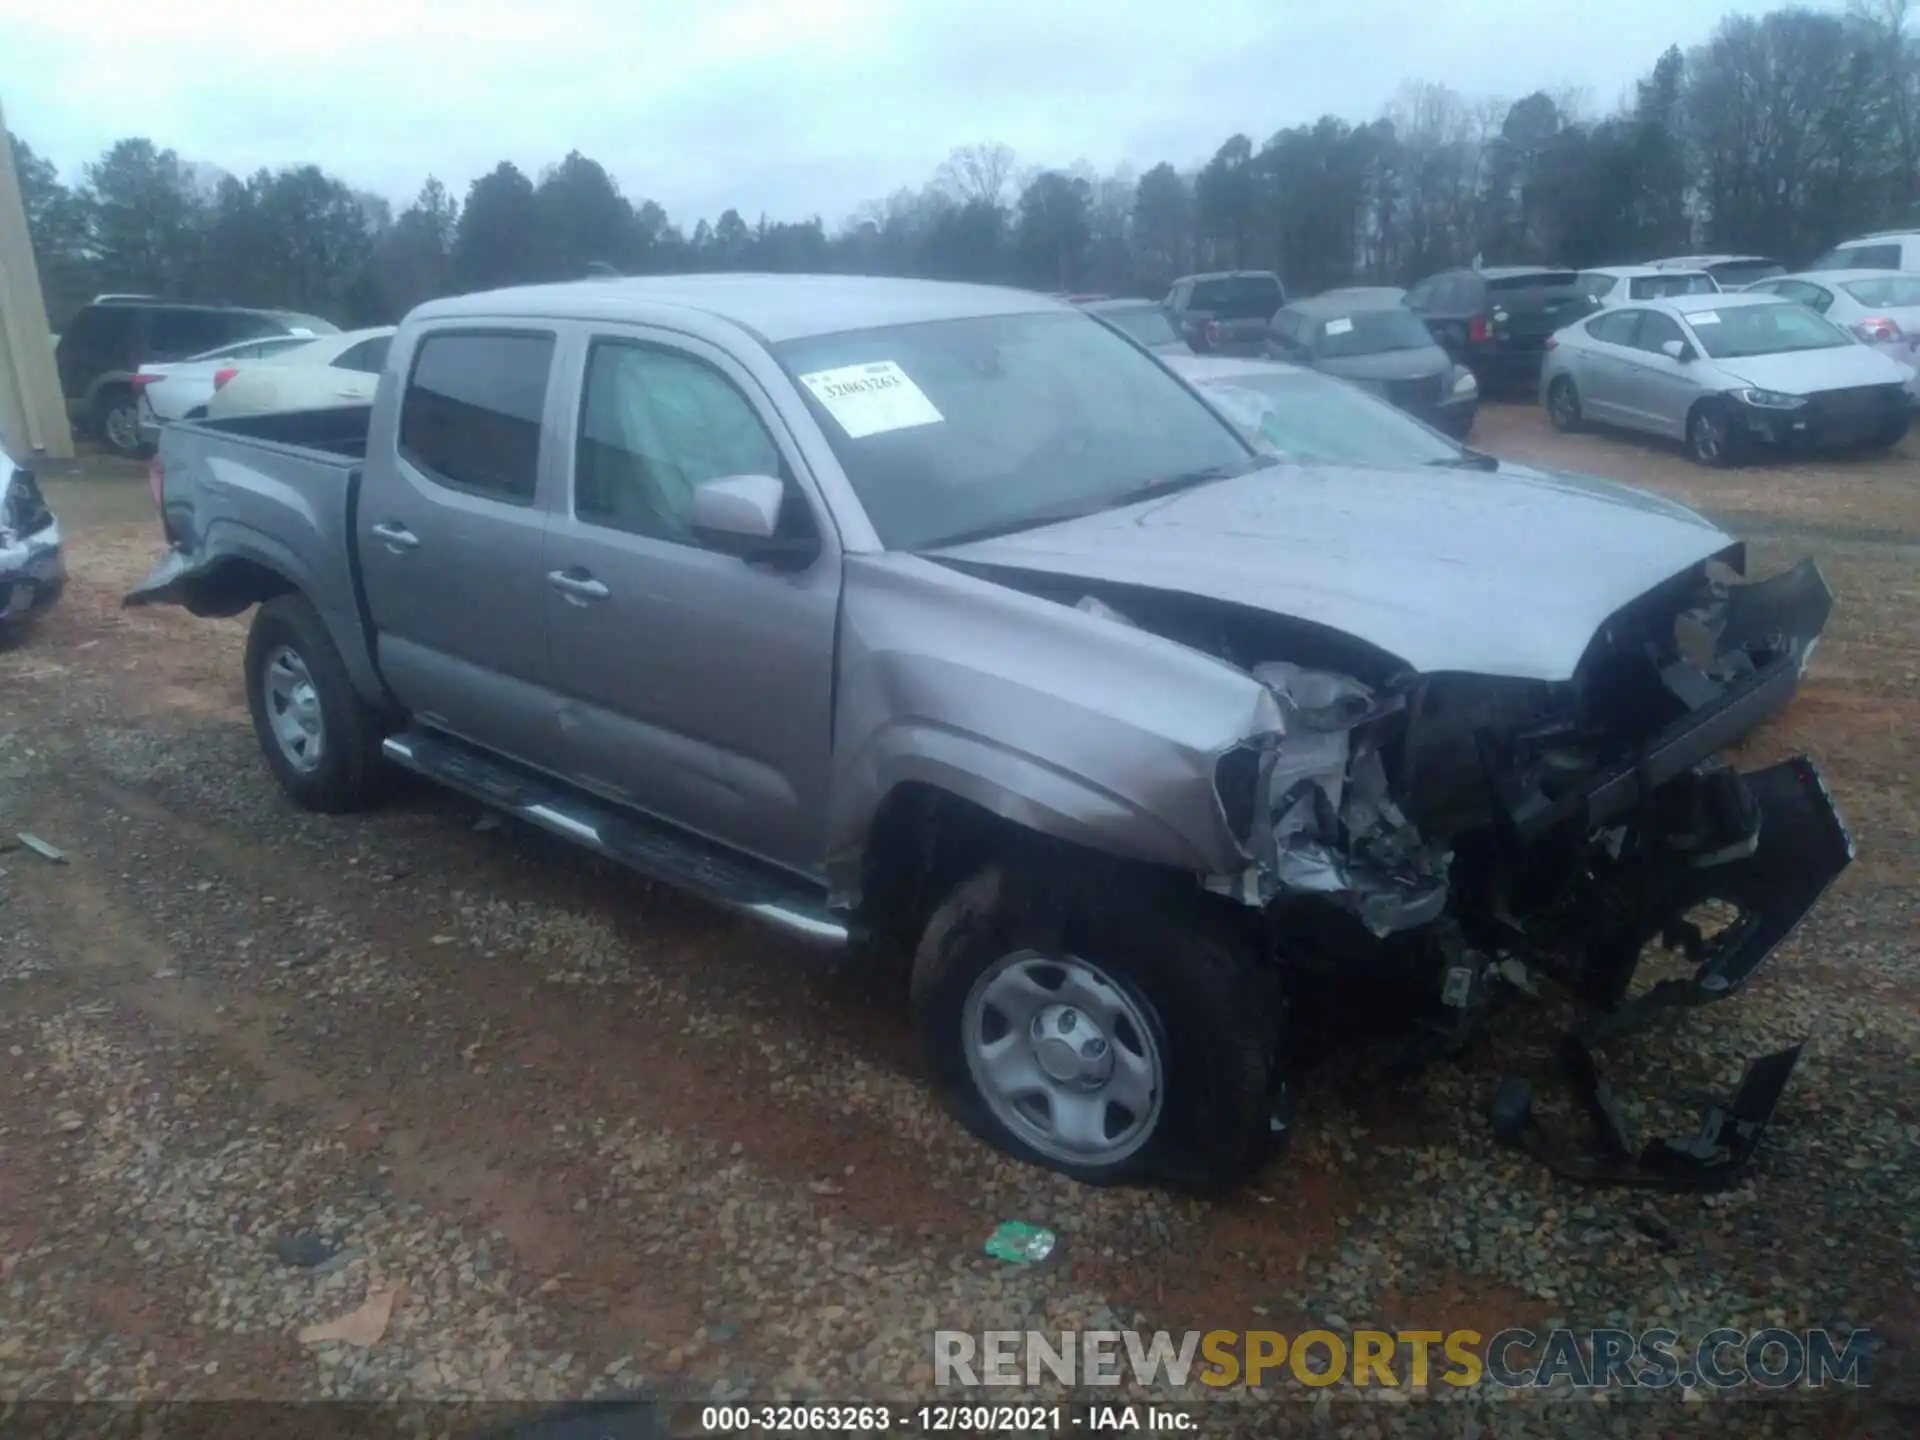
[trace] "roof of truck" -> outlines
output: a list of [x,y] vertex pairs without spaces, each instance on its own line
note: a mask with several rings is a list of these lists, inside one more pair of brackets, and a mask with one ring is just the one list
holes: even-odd
[[821,335],[910,323],[1051,310],[1069,314],[1075,307],[1032,292],[1000,287],[908,279],[836,275],[706,273],[592,280],[487,291],[428,302],[412,313],[416,319],[516,316],[644,322],[658,318],[662,306],[698,312],[732,322],[773,343]]

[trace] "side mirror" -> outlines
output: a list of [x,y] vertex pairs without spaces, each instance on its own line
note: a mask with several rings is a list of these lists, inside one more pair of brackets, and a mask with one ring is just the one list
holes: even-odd
[[783,480],[769,475],[726,476],[700,483],[694,490],[690,526],[696,536],[712,549],[752,560],[810,561],[819,548],[813,539],[783,538],[778,533],[787,490]]
[[1682,340],[1671,340],[1661,343],[1661,351],[1676,362],[1686,363],[1696,358],[1696,353],[1690,344]]

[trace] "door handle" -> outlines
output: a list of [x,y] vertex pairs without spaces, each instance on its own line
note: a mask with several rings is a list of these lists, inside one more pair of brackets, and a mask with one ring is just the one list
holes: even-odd
[[417,549],[420,543],[417,537],[402,524],[394,521],[376,523],[370,527],[372,533],[379,538],[392,553],[398,554]]
[[556,570],[548,574],[549,584],[572,604],[580,605],[608,598],[611,593],[607,586],[584,572],[571,573],[566,570]]

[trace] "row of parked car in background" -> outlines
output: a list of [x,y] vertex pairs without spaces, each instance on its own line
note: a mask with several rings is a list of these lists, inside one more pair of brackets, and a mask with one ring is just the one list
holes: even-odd
[[[1349,287],[1293,299],[1275,272],[1246,270],[1181,277],[1162,300],[1066,296],[1159,354],[1253,360],[1338,378],[1458,441],[1471,435],[1482,396],[1537,389],[1557,427],[1603,423],[1682,440],[1703,463],[1725,464],[1765,445],[1897,443],[1920,396],[1920,232],[1891,232],[1845,242],[1798,274],[1765,255],[1699,254],[1581,270],[1535,266],[1472,266],[1442,271],[1410,287]],[[133,295],[103,295],[81,310],[58,340],[58,368],[70,415],[78,428],[122,456],[148,454],[169,421],[366,403],[385,364],[392,326],[344,332],[323,318],[289,311],[186,304]]]

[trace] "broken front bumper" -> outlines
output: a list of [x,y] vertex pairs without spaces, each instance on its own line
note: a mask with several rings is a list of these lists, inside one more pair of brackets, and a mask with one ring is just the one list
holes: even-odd
[[54,602],[63,590],[66,576],[61,535],[56,521],[27,536],[13,539],[10,532],[0,533],[0,627],[21,622]]
[[[1589,998],[1606,1006],[1595,1033],[1618,1032],[1653,1010],[1719,1000],[1739,989],[1793,932],[1855,856],[1854,842],[1816,763],[1803,755],[1745,775],[1715,765],[1697,770],[1685,812],[1669,811],[1661,844],[1611,879],[1606,917],[1588,934],[1584,967]],[[1645,946],[1656,939],[1686,954],[1695,967],[1688,979],[1663,981],[1632,999],[1627,998]],[[1736,917],[1709,938],[1690,916],[1713,901],[1732,908]]]

